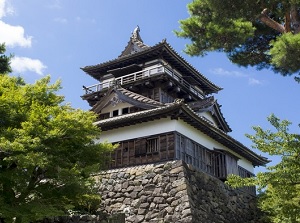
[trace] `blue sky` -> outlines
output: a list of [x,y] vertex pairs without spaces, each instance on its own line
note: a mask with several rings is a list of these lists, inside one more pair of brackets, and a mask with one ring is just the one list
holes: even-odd
[[[246,69],[233,65],[222,53],[212,53],[203,58],[189,56],[183,53],[184,47],[188,40],[176,38],[173,31],[179,29],[178,21],[188,17],[186,5],[191,0],[153,0],[149,1],[141,0],[80,0],[50,0],[46,1],[34,0],[0,0],[0,42],[6,42],[7,52],[15,55],[12,62],[13,74],[22,76],[27,82],[31,83],[50,73],[53,81],[61,78],[63,89],[60,91],[75,108],[89,109],[88,104],[79,97],[83,94],[82,85],[88,86],[98,82],[85,74],[80,68],[87,65],[94,65],[117,57],[124,49],[134,28],[139,25],[144,43],[151,46],[166,38],[168,43],[191,64],[210,80],[224,89],[215,95],[221,105],[223,114],[233,131],[230,135],[247,146],[251,147],[251,142],[243,135],[247,133],[253,133],[251,126],[259,125],[265,128],[271,128],[265,118],[272,113],[283,119],[287,119],[293,122],[291,131],[300,134],[298,126],[300,119],[299,113],[300,107],[299,97],[300,93],[300,85],[295,82],[292,77],[284,77],[267,70],[257,71],[251,68]],[[272,159],[278,162],[278,157]]]

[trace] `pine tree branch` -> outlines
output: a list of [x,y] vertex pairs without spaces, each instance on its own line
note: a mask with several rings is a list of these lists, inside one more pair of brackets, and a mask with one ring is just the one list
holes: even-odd
[[264,9],[259,16],[260,21],[262,22],[266,25],[275,30],[276,30],[281,33],[285,33],[286,32],[285,27],[272,19],[267,15],[268,13],[268,9]]

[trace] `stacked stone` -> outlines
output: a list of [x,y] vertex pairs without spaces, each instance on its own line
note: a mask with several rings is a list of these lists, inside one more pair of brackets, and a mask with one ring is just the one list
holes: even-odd
[[241,190],[235,190],[231,188],[218,179],[207,174],[194,169],[193,167],[189,166],[186,176],[190,186],[188,193],[191,198],[191,207],[193,215],[193,222],[218,223],[258,223],[259,221],[260,213],[256,205],[256,197]]
[[185,177],[185,171],[181,162],[176,161],[166,162],[167,163],[145,165],[108,171],[98,177],[103,181],[99,191],[103,199],[101,210],[111,213],[122,212],[126,214],[126,222],[132,222],[136,223],[143,222],[147,223],[164,222],[192,222],[191,209],[187,189],[187,183]]
[[113,215],[109,216],[107,214],[97,215],[79,215],[63,216],[51,218],[48,218],[41,221],[38,223],[125,223],[125,218],[123,214],[118,213],[118,214]]
[[165,222],[190,223],[251,223],[258,222],[258,210],[255,203],[255,197],[242,191],[231,189],[220,180],[205,173],[197,170],[187,165],[182,161],[169,161],[164,163],[144,165],[112,170],[100,173],[95,177],[102,183],[98,191],[102,196],[102,204],[98,211],[103,211],[109,214],[120,213],[125,213],[126,222],[140,223],[138,222],[151,223]]

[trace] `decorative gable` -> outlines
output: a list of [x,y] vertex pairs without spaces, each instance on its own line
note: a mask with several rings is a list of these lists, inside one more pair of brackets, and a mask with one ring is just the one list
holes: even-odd
[[116,107],[117,104],[122,103],[126,103],[130,104],[130,107],[134,107],[139,108],[143,110],[148,109],[160,107],[164,106],[164,104],[156,101],[144,96],[125,89],[120,86],[114,86],[109,89],[104,97],[95,104],[91,110],[98,114],[102,113],[103,109],[109,106],[112,107],[111,110],[115,110],[112,108]]
[[213,96],[210,96],[210,97],[194,102],[189,103],[189,105],[198,115],[203,117],[207,119],[211,122],[213,123],[219,128],[226,132],[230,132],[232,131],[225,119],[220,109],[221,106],[217,103],[217,99],[216,101]]

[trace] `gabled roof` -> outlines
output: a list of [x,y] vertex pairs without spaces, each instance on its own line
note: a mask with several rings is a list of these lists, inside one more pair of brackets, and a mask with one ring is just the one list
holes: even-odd
[[213,96],[210,96],[210,97],[194,102],[189,103],[188,105],[196,112],[200,114],[203,112],[205,112],[209,111],[211,114],[216,120],[217,124],[219,128],[226,132],[231,132],[232,130],[229,126],[224,117],[220,107],[222,107],[218,104],[217,100],[215,100]]
[[249,160],[256,166],[264,165],[270,161],[268,159],[257,154],[230,136],[225,132],[215,126],[208,121],[204,118],[200,116],[196,113],[186,104],[184,104],[182,100],[177,100],[176,102],[167,104],[164,106],[143,111],[128,114],[107,119],[101,120],[95,123],[98,126],[104,131],[110,130],[143,122],[147,122],[155,119],[159,119],[162,117],[169,117],[172,119],[181,119],[205,134],[209,136],[233,151]]
[[133,32],[127,45],[119,57],[112,60],[98,64],[89,66],[81,67],[82,70],[94,78],[100,80],[104,75],[108,74],[108,71],[128,66],[135,64],[143,63],[146,61],[157,59],[163,59],[167,61],[171,66],[183,74],[185,74],[183,78],[196,85],[197,85],[207,94],[215,93],[223,89],[210,81],[197,70],[182,57],[164,40],[153,46],[148,46],[144,44],[139,34],[139,28]]
[[[114,104],[121,102],[126,102],[136,107],[144,109],[149,109],[166,106],[166,104],[154,100],[150,98],[144,96],[123,88],[119,85],[110,88],[107,92],[104,97],[100,100],[92,107],[91,111],[93,111],[100,114],[102,109],[109,105]],[[196,112],[201,116],[201,113],[204,112],[209,111],[213,117],[214,117],[218,127],[224,131],[228,132],[232,131],[225,119],[216,100],[215,100],[213,96],[197,101],[188,103],[188,105],[192,110]]]
[[111,104],[122,102],[126,102],[140,108],[145,109],[150,109],[165,106],[164,104],[156,101],[144,96],[125,89],[120,86],[114,86],[109,89],[104,97],[93,106],[91,110],[95,112],[96,113],[100,113],[102,109]]

